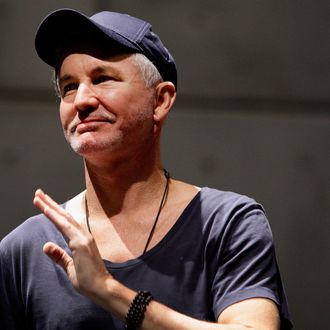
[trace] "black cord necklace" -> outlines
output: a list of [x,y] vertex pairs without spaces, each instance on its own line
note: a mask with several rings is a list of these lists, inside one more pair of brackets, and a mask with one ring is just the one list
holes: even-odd
[[[166,169],[163,169],[166,180],[166,184],[165,187],[157,213],[152,227],[145,245],[143,252],[143,255],[147,250],[154,233],[160,214],[164,206],[165,205],[169,190],[170,174]],[[85,208],[86,224],[89,232],[92,236],[92,232],[90,227],[89,218],[89,211],[86,194],[85,195]]]

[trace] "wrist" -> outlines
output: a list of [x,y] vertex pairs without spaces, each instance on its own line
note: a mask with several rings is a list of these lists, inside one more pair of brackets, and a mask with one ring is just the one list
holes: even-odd
[[132,302],[131,303],[125,318],[126,325],[125,329],[130,330],[135,330],[139,328],[143,321],[145,312],[147,307],[151,300],[153,300],[153,297],[149,291],[139,291],[135,296]]
[[110,275],[105,278],[103,285],[102,291],[99,291],[95,300],[94,301],[100,304],[105,309],[110,312],[118,318],[124,322],[125,322],[125,318],[130,305],[136,294],[136,292],[128,288],[116,280]]

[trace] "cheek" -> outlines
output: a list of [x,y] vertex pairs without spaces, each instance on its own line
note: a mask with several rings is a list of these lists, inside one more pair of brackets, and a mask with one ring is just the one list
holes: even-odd
[[127,95],[127,97],[123,97],[117,98],[112,100],[111,104],[111,108],[107,108],[109,112],[113,109],[120,123],[120,126],[133,127],[142,127],[151,123],[149,122],[153,120],[153,108],[151,100],[147,98],[143,99],[135,98],[130,96],[132,95]]
[[67,108],[66,106],[61,103],[59,113],[61,123],[64,130],[65,130],[69,127],[68,126],[72,120],[72,115],[70,115],[71,113]]

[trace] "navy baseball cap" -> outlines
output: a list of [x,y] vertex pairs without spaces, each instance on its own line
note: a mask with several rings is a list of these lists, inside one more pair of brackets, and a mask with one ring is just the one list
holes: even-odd
[[94,47],[103,47],[107,44],[120,52],[137,53],[144,54],[155,66],[158,70],[164,81],[171,81],[177,88],[177,73],[175,61],[172,56],[156,34],[152,30],[151,24],[138,18],[126,14],[107,11],[100,12],[90,17],[87,16],[75,10],[66,8],[57,10],[51,13],[42,21],[37,30],[35,40],[35,47],[38,54],[41,59],[52,67],[57,68],[61,57],[68,52],[71,43],[76,44],[80,42],[84,42],[85,38],[94,41]]

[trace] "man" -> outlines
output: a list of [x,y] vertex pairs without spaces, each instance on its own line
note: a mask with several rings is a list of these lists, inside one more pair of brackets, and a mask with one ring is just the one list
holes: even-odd
[[151,29],[150,24],[131,16],[109,12],[98,13],[90,18],[70,9],[62,9],[50,14],[40,25],[36,37],[36,48],[40,57],[55,69],[56,86],[60,96],[60,117],[65,136],[74,151],[83,157],[86,177],[86,190],[61,206],[39,189],[33,201],[43,214],[30,218],[1,241],[1,264],[1,321],[5,329],[124,329],[164,329],[290,329],[290,324],[286,300],[276,262],[270,229],[262,207],[250,198],[233,193],[198,187],[175,180],[163,169],[160,158],[160,138],[162,126],[176,98],[177,75],[174,59]]

